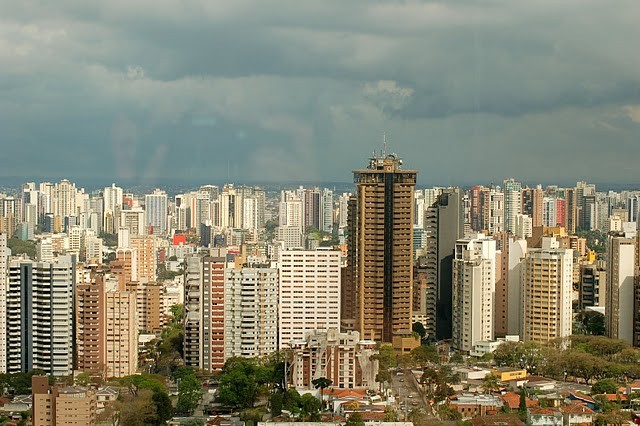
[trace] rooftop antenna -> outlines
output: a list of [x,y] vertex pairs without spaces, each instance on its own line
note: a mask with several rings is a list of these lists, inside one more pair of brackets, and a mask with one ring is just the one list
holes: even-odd
[[383,132],[383,150],[382,157],[386,157],[387,147],[386,132]]

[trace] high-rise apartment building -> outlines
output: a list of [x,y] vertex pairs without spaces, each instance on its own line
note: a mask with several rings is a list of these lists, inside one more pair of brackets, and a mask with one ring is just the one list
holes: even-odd
[[528,238],[532,236],[532,219],[529,215],[520,214],[516,216],[516,224],[514,234],[518,239],[524,239]]
[[607,283],[606,276],[606,269],[600,265],[603,261],[593,262],[580,264],[580,274],[579,291],[578,308],[581,310],[595,306],[606,307],[606,287]]
[[494,340],[494,315],[496,272],[496,241],[481,234],[472,239],[457,240],[453,262],[453,287],[452,291],[453,311],[453,333],[452,346],[461,351],[471,351],[477,342]]
[[145,194],[145,225],[147,228],[147,233],[151,233],[155,235],[165,235],[167,231],[168,201],[167,193],[159,189],[155,189],[152,194]]
[[490,188],[482,191],[480,194],[482,202],[482,230],[486,229],[490,235],[495,235],[505,231],[505,195],[496,188]]
[[452,285],[454,252],[456,241],[464,237],[463,209],[461,189],[456,188],[448,188],[443,190],[433,205],[427,211],[426,217],[427,247],[427,283],[433,290],[435,297],[427,297],[427,322],[425,326],[429,335],[439,339],[450,339],[452,335],[453,320],[452,315]]
[[504,181],[504,188],[503,188],[505,204],[504,216],[505,224],[505,230],[511,233],[515,233],[516,221],[517,215],[521,213],[521,191],[522,187],[520,182],[516,182],[513,178]]
[[570,336],[572,331],[573,249],[560,249],[558,241],[551,237],[542,237],[542,248],[529,249],[523,265],[523,288],[522,292],[523,308],[523,322],[521,335],[524,341],[532,341],[540,343],[546,343],[553,339]]
[[393,154],[385,156],[371,157],[367,169],[353,170],[356,193],[349,212],[348,269],[348,289],[355,302],[355,310],[352,314],[357,330],[363,338],[384,342],[393,342],[394,336],[410,332],[412,325],[413,260],[412,252],[414,187],[416,183],[416,170],[402,170],[402,160]]
[[637,271],[638,241],[636,233],[627,233],[619,232],[608,235],[607,248],[606,297],[605,320],[606,333],[609,337],[623,340],[634,345],[635,318],[638,308],[636,304],[636,291]]
[[118,289],[106,290],[103,273],[96,273],[92,278],[76,287],[76,356],[77,370],[92,374],[98,374],[104,377],[122,377],[136,373],[138,361],[138,339],[136,309],[136,296],[134,292]]
[[315,250],[293,250],[280,252],[278,261],[279,279],[279,322],[278,333],[279,349],[287,348],[291,341],[304,339],[306,333],[315,330],[340,329],[340,292],[341,286],[340,251],[325,249]]
[[9,272],[6,300],[7,314],[6,325],[7,373],[26,372],[39,368],[51,375],[64,376],[71,374],[73,367],[74,326],[73,321],[74,264],[70,258],[59,258],[56,263],[38,262],[21,259],[10,260],[8,268]]
[[532,227],[538,227],[543,225],[543,199],[544,195],[541,186],[539,185],[535,188],[528,188],[522,189],[522,213],[532,217]]
[[140,208],[136,208],[129,210],[121,210],[119,218],[119,228],[126,228],[128,231],[130,236],[146,235],[147,231],[145,223],[145,211]]
[[235,356],[252,357],[268,355],[278,350],[278,270],[267,265],[256,264],[245,267],[240,266],[228,268],[225,273],[224,307],[225,339],[225,359]]
[[225,362],[225,319],[224,303],[226,256],[226,251],[221,249],[212,249],[210,255],[201,257],[195,255],[186,257],[185,286],[185,307],[186,311],[184,349],[184,356],[186,365],[202,369],[209,372],[220,372]]
[[137,281],[144,282],[156,281],[157,259],[156,240],[156,236],[146,235],[144,236],[134,236],[129,239],[129,247],[135,252],[136,260],[135,264]]
[[0,233],[0,342],[2,342],[0,345],[0,373],[6,373],[7,366],[6,361],[6,336],[7,306],[6,308],[7,292],[7,269],[10,250],[7,246],[7,234],[4,233]]
[[334,208],[333,191],[325,188],[322,192],[321,199],[320,218],[321,230],[325,232],[331,233],[333,231],[334,219]]

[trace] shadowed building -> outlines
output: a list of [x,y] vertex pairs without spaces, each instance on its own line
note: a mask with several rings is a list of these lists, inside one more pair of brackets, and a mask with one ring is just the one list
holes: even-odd
[[401,169],[402,160],[393,154],[371,157],[367,169],[353,170],[356,193],[349,203],[348,287],[344,295],[353,299],[353,305],[345,320],[353,319],[357,330],[363,338],[384,342],[392,342],[395,336],[402,335],[411,330],[412,322],[413,264],[412,246],[413,242],[413,213],[414,193],[417,171]]

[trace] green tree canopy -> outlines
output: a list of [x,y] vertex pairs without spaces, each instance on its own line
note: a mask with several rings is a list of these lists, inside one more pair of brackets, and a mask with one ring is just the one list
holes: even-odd
[[197,408],[202,396],[200,383],[196,377],[192,369],[188,369],[187,367],[183,367],[176,371],[180,373],[176,380],[179,381],[178,392],[178,400],[176,405],[176,409],[181,412],[185,412],[191,414],[195,408]]
[[611,379],[604,379],[598,381],[593,385],[591,390],[592,394],[614,394],[618,391],[618,387],[615,381]]

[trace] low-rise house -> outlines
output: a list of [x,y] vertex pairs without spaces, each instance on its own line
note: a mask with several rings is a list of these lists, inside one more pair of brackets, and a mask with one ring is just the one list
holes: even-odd
[[555,408],[550,408],[534,407],[527,410],[527,424],[533,426],[563,426],[563,417],[562,413],[559,409]]
[[548,406],[549,407],[558,408],[562,406],[565,402],[565,398],[561,394],[555,393],[548,393],[546,394],[537,396],[540,405]]
[[478,416],[492,415],[498,413],[502,408],[504,404],[501,398],[497,396],[489,394],[462,394],[450,397],[449,406],[459,412],[463,418],[472,418]]
[[[501,396],[502,400],[503,400],[504,404],[512,410],[518,410],[520,407],[520,394],[513,392],[507,392]],[[527,408],[536,407],[539,405],[537,400],[535,400],[525,397],[525,400]]]
[[97,407],[97,412],[99,413],[103,411],[105,406],[106,405],[118,399],[119,393],[119,388],[112,386],[105,386],[100,388],[96,391]]
[[491,371],[487,369],[483,369],[475,367],[457,367],[453,369],[460,377],[461,381],[466,382],[470,380],[483,380],[486,376],[491,374]]
[[571,404],[560,408],[563,416],[563,425],[566,426],[580,425],[581,426],[587,425],[591,425],[593,421],[595,414],[593,410],[584,405],[580,404]]
[[554,391],[556,387],[556,381],[552,379],[540,376],[528,376],[526,384],[524,386],[527,391],[536,392],[547,392]]
[[571,401],[573,401],[585,405],[593,411],[596,407],[596,403],[594,399],[588,395],[582,393],[577,391],[572,391],[561,394],[566,398]]
[[325,389],[323,392],[323,399],[329,402],[332,408],[334,413],[343,413],[345,405],[351,403],[357,406],[370,404],[370,400],[365,390],[347,389]]

